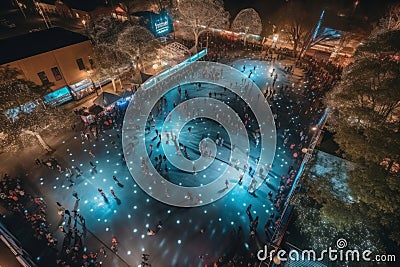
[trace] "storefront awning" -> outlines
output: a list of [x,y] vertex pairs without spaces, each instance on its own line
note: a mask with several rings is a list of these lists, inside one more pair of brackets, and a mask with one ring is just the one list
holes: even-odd
[[48,94],[43,97],[45,104],[53,106],[60,105],[73,99],[71,94],[67,86],[65,86],[61,88]]

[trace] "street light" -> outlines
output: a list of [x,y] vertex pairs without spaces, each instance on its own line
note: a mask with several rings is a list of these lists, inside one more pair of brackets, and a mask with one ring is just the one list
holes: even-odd
[[88,77],[90,80],[92,84],[97,96],[98,96],[98,92],[95,84],[93,81],[92,76],[93,71],[92,70],[88,70],[86,71],[88,76]]
[[25,19],[26,20],[27,18],[25,12],[22,10],[26,8],[27,7],[23,4],[18,1],[20,0],[15,0],[19,8]]
[[42,9],[40,5],[37,1],[34,1],[34,2],[36,9],[38,12],[42,17],[46,25],[47,29],[50,29],[48,28],[52,27],[51,20],[48,18],[46,13]]
[[273,38],[273,42],[271,48],[275,48],[276,44],[278,40],[279,36],[278,34],[274,34]]

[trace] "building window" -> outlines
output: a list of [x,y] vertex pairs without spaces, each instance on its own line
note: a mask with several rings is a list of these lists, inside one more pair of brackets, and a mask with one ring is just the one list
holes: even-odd
[[85,66],[83,62],[82,58],[80,58],[76,60],[79,70],[85,70]]
[[59,69],[57,68],[59,67],[54,67],[52,68],[51,69],[51,70],[53,74],[56,81],[58,81],[62,79],[62,76]]
[[38,73],[37,73],[43,85],[49,84],[49,81],[47,76],[45,72],[43,71]]
[[89,58],[89,62],[91,69],[94,69],[95,68],[93,59],[90,57]]

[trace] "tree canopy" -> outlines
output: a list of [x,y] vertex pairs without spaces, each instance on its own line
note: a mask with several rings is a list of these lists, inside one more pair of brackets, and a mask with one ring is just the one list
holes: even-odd
[[54,131],[61,129],[72,122],[72,117],[61,110],[54,108],[45,106],[41,98],[50,88],[47,86],[40,86],[23,78],[19,70],[5,66],[0,66],[0,131],[4,137],[0,145],[3,151],[16,151],[25,145],[29,144],[28,140],[33,136],[38,139],[40,143],[46,150],[50,151],[51,149],[44,141],[39,134],[45,131]]
[[154,59],[157,51],[158,45],[158,41],[156,41],[152,33],[144,27],[136,25],[128,27],[118,35],[117,45],[119,50],[124,53],[129,57],[131,61],[137,63],[144,60],[150,60]]
[[111,17],[104,17],[97,20],[87,29],[94,45],[94,54],[95,64],[94,77],[106,77],[111,79],[113,84],[114,90],[116,90],[115,81],[119,79],[122,71],[132,70],[141,65],[142,67],[144,62],[152,62],[156,59],[156,55],[160,45],[151,32],[145,28],[131,21],[121,21]]
[[119,32],[130,25],[130,22],[126,21],[127,22],[122,22],[122,21],[112,17],[103,17],[96,20],[88,26],[88,34],[94,44],[107,44],[112,45],[117,42]]
[[246,33],[245,34],[244,39],[244,41],[246,41],[247,35],[250,34],[260,35],[262,30],[262,24],[261,19],[257,11],[256,11],[252,8],[248,8],[240,11],[236,16],[232,23],[231,28],[233,31]]
[[[327,93],[324,101],[331,111],[327,125],[328,130],[334,133],[334,138],[343,153],[341,162],[346,162],[346,168],[338,168],[332,160],[318,166],[314,163],[319,157],[319,152],[304,175],[302,190],[295,201],[298,218],[297,225],[300,231],[311,244],[313,248],[323,248],[330,245],[331,239],[335,240],[339,237],[345,237],[352,246],[379,252],[395,253],[400,245],[400,160],[400,29],[377,30],[359,47],[354,56],[354,62],[344,69],[340,82]],[[337,185],[346,188],[345,192],[338,193]],[[325,173],[316,174],[316,170],[325,170],[331,169]],[[337,178],[346,176],[345,180]]]
[[219,0],[180,0],[177,4],[177,12],[176,17],[179,21],[179,26],[183,29],[185,29],[192,32],[194,37],[195,44],[194,48],[197,48],[198,42],[198,37],[203,33],[209,30],[210,28],[223,29],[228,27],[229,19],[229,13],[225,10],[223,5],[223,1]]
[[330,129],[335,132],[335,140],[344,152],[344,156],[355,163],[355,170],[348,171],[350,191],[356,202],[349,211],[357,215],[360,221],[368,221],[368,228],[378,230],[400,245],[400,190],[400,50],[400,30],[391,30],[372,35],[356,52],[353,63],[344,70],[341,82],[327,95],[326,102],[331,109]]

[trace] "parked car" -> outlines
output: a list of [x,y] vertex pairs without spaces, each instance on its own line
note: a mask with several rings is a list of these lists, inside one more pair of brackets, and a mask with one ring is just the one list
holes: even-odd
[[29,33],[41,31],[41,29],[39,28],[34,28],[30,30],[29,29]]

